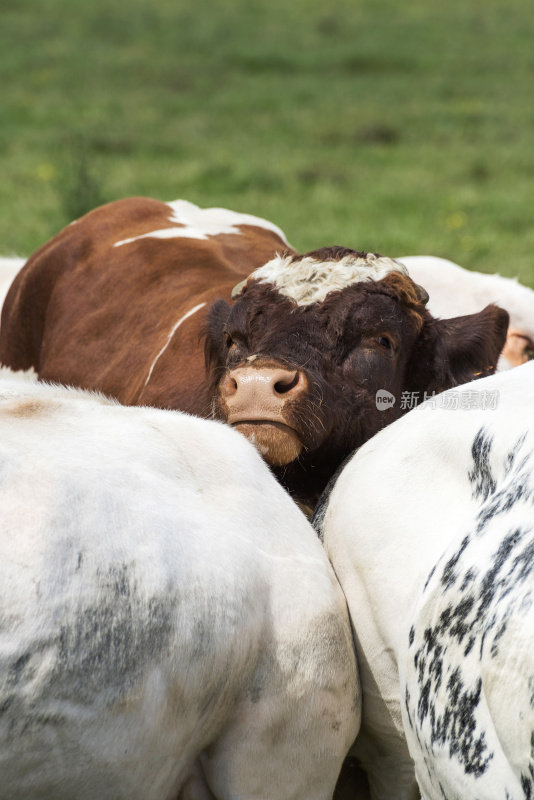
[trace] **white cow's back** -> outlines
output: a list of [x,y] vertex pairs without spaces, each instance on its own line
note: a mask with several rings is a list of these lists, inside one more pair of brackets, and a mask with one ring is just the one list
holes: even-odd
[[397,259],[407,267],[410,275],[415,281],[422,284],[429,294],[428,308],[435,317],[452,317],[464,314],[470,314],[480,310],[490,303],[498,303],[509,312],[512,324],[517,327],[526,327],[528,334],[534,336],[534,292],[513,279],[496,274],[488,274],[466,269],[449,260],[433,256],[407,256]]
[[344,754],[358,727],[358,690],[350,633],[341,592],[311,527],[272,477],[250,444],[225,426],[157,409],[126,408],[94,396],[41,385],[6,383],[0,390],[0,771],[0,798],[152,799],[174,797],[182,786],[183,798],[202,798],[208,782],[214,797],[329,797]]
[[12,257],[0,257],[0,311],[1,309],[5,298],[13,280],[25,263],[25,259],[14,256]]

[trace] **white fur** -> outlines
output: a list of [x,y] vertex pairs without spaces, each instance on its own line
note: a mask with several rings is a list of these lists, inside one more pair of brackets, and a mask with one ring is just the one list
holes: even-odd
[[260,227],[273,232],[285,243],[289,245],[282,230],[277,226],[267,220],[248,214],[244,214],[221,208],[209,208],[203,209],[192,203],[184,200],[178,200],[167,204],[170,210],[169,222],[177,223],[180,227],[168,227],[116,242],[115,247],[121,246],[145,238],[183,238],[206,239],[210,236],[214,236],[222,234],[238,234],[242,231],[238,227],[244,225]]
[[330,800],[343,757],[359,725],[359,692],[351,635],[344,598],[316,534],[245,438],[225,425],[158,409],[124,407],[91,393],[45,385],[5,371],[0,377],[0,766],[3,794],[13,800],[155,800],[180,796],[187,799],[253,797],[263,800]]
[[285,257],[278,255],[263,266],[257,269],[249,277],[260,282],[273,284],[281,294],[292,299],[299,305],[307,305],[323,301],[330,292],[341,290],[356,283],[373,280],[378,281],[392,272],[398,272],[407,275],[408,271],[403,265],[392,259],[369,254],[365,257],[346,256],[339,260],[323,262],[311,257],[307,257],[293,263],[291,254]]
[[[519,771],[528,775],[533,718],[530,700],[534,683],[534,639],[530,609],[534,592],[532,576],[517,582],[517,590],[525,595],[522,616],[520,603],[509,617],[517,622],[504,633],[499,657],[490,654],[491,635],[486,646],[479,637],[466,658],[467,635],[460,647],[454,641],[443,651],[442,693],[457,664],[464,672],[464,685],[471,690],[479,679],[484,682],[473,740],[482,733],[492,755],[487,772],[479,780],[458,768],[458,756],[450,753],[447,741],[441,746],[430,739],[427,722],[412,732],[408,718],[417,718],[417,670],[409,643],[409,630],[414,624],[420,641],[430,620],[438,620],[453,596],[461,599],[460,582],[446,595],[439,581],[446,562],[457,552],[464,537],[476,528],[477,515],[485,509],[484,498],[476,497],[469,474],[473,467],[472,447],[477,433],[483,427],[493,438],[492,464],[499,477],[510,464],[508,453],[522,436],[527,437],[515,464],[532,476],[534,469],[534,362],[443,393],[386,428],[362,446],[343,470],[329,498],[323,524],[325,546],[347,598],[356,640],[363,694],[362,728],[355,749],[368,771],[376,800],[408,800],[417,796],[413,758],[425,800],[508,797],[515,800],[526,796],[519,786]],[[507,508],[502,494],[502,510],[491,523],[493,528],[463,556],[481,576],[511,529],[533,530],[532,481],[529,490]],[[455,394],[469,400],[484,392],[497,393],[497,409],[468,408],[449,409]],[[490,628],[498,607],[493,604],[475,622],[479,629]],[[441,693],[429,694],[438,714],[452,713]],[[491,504],[499,491],[512,491],[518,486],[505,481],[496,485],[486,502]],[[502,573],[493,578],[498,586]],[[405,731],[411,731],[408,744]]]
[[12,256],[14,257],[0,257],[0,310],[3,305],[4,299],[15,277],[25,263],[25,259],[23,258]]
[[38,374],[32,366],[27,370],[23,370],[15,371],[6,366],[0,366],[0,400],[5,399],[11,396],[18,396],[21,391],[21,383],[38,383]]

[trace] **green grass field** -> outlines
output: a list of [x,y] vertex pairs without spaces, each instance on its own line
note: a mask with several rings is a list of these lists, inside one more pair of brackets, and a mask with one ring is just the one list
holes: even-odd
[[516,276],[534,287],[534,15],[529,0],[332,0],[223,0],[217,3],[198,0],[93,0],[88,4],[63,0],[2,0],[0,11],[0,57],[2,89],[0,108],[0,254],[28,254],[72,219],[100,203],[129,195],[144,194],[166,200],[183,197],[201,205],[223,206],[269,218],[282,227],[293,245],[302,250],[333,243],[392,255],[437,254],[477,269]]

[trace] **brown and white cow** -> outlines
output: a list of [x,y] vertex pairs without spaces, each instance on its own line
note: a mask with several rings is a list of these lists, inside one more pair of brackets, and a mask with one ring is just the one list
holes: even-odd
[[[0,338],[0,361],[14,369],[36,368],[40,378],[98,390],[125,403],[178,409],[227,421],[254,442],[281,481],[298,500],[312,506],[333,472],[350,452],[403,412],[401,394],[439,391],[493,371],[506,336],[508,313],[492,305],[477,314],[442,320],[434,319],[425,307],[426,293],[411,280],[404,265],[392,259],[333,246],[298,256],[278,228],[265,220],[220,209],[201,209],[184,201],[167,204],[144,198],[131,198],[102,206],[66,228],[33,255],[12,284],[3,308]],[[385,403],[377,404],[377,391]]]

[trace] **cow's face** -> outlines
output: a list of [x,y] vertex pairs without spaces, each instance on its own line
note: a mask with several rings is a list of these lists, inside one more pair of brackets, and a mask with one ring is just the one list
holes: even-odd
[[[447,388],[464,379],[465,363],[459,381],[452,374],[445,352],[438,353],[439,327],[424,308],[425,292],[410,280],[403,265],[386,258],[335,248],[295,257],[278,258],[253,273],[240,289],[233,307],[221,301],[211,308],[205,348],[213,380],[213,416],[228,422],[254,442],[268,464],[286,473],[298,468],[308,473],[306,479],[320,488],[345,456],[402,413],[402,391],[421,392]],[[504,341],[507,319],[501,336],[490,351],[480,352],[469,375],[491,371]],[[393,405],[377,404],[377,394],[382,389],[395,398]],[[461,339],[464,332],[459,330],[454,340]],[[496,309],[494,315],[506,314]]]

